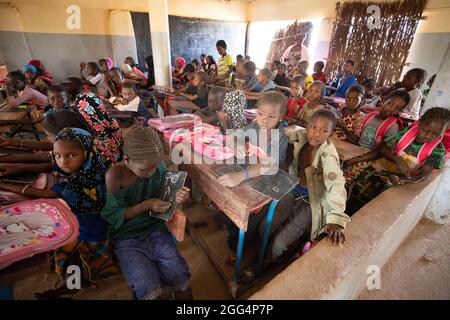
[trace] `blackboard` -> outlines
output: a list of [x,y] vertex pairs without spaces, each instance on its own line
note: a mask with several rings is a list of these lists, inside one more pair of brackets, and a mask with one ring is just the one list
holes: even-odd
[[185,181],[187,177],[187,172],[182,171],[176,172],[172,172],[168,171],[164,174],[158,198],[164,201],[171,203],[170,207],[165,213],[153,212],[149,212],[150,216],[168,221],[172,219],[176,206],[176,201],[175,197],[177,192],[184,186]]
[[149,13],[131,12],[131,16],[134,33],[135,37],[138,60],[137,62],[142,69],[145,67],[145,57],[152,55],[151,37],[149,21]]
[[275,200],[280,200],[285,195],[293,189],[298,182],[298,178],[290,175],[284,171],[279,170],[276,175],[263,175],[256,178],[252,179],[251,184],[251,188],[256,191],[271,198]]
[[[194,59],[200,59],[200,54],[212,55],[217,62],[219,57],[215,45],[218,40],[224,40],[227,44],[227,53],[233,56],[233,62],[237,54],[245,55],[245,43],[247,24],[246,22],[242,22],[222,21],[196,18],[192,18],[173,16],[169,16],[169,29],[172,64],[173,66],[177,56],[183,56],[189,64]],[[196,11],[196,8],[191,9]]]

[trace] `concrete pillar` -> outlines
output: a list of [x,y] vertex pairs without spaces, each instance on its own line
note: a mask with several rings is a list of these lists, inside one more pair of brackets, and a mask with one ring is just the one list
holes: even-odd
[[155,81],[156,85],[166,86],[170,86],[172,82],[171,71],[171,64],[170,41],[169,33],[168,10],[167,0],[148,0],[149,14],[150,23],[151,41],[153,55],[155,76]]
[[428,109],[436,106],[445,108],[450,109],[450,44],[449,42],[446,52],[440,65],[439,70],[421,112],[422,115]]
[[124,59],[128,56],[132,56],[136,62],[137,60],[137,51],[133,25],[132,22],[130,11],[112,10],[110,14],[111,41],[112,45],[113,58],[115,65],[120,68],[123,63]]

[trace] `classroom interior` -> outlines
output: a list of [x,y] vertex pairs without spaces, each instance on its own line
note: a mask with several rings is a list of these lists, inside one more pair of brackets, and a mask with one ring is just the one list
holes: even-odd
[[[239,281],[241,274],[263,255],[267,244],[257,242],[247,245],[242,234],[243,248],[234,252],[227,243],[229,221],[244,232],[253,209],[278,203],[278,199],[250,188],[251,181],[230,189],[219,184],[209,165],[177,165],[170,156],[174,137],[164,135],[164,116],[181,116],[182,121],[190,121],[190,115],[201,108],[190,100],[176,98],[174,69],[178,57],[183,57],[188,65],[194,59],[201,61],[201,54],[221,59],[216,47],[217,40],[224,40],[234,64],[232,83],[238,83],[236,56],[242,55],[243,60],[254,62],[257,74],[272,68],[274,60],[281,60],[289,69],[289,46],[301,47],[301,56],[296,59],[310,61],[304,73],[312,75],[315,61],[323,61],[328,81],[337,78],[347,60],[354,60],[354,73],[359,82],[375,77],[376,87],[388,87],[403,79],[410,69],[419,68],[426,70],[427,77],[419,89],[426,92],[418,117],[403,117],[404,123],[413,124],[428,110],[437,107],[450,109],[450,0],[381,1],[325,0],[78,0],[0,1],[0,82],[13,70],[23,70],[28,61],[38,58],[53,75],[53,84],[62,83],[67,77],[80,77],[80,63],[111,57],[115,67],[120,68],[127,57],[131,57],[150,80],[147,56],[153,56],[153,84],[143,89],[141,99],[151,112],[150,127],[158,130],[166,152],[163,158],[171,171],[186,171],[192,181],[190,198],[181,206],[185,220],[182,231],[178,230],[176,247],[189,266],[192,294],[195,300],[270,299],[448,299],[450,295],[450,278],[448,274],[450,229],[449,187],[450,183],[450,163],[447,157],[441,168],[417,183],[408,183],[388,189],[357,211],[345,229],[347,241],[343,246],[335,247],[324,239],[316,242],[308,252],[290,257],[261,275],[249,284]],[[0,299],[36,299],[35,293],[52,289],[57,275],[52,271],[50,250],[46,250],[0,268]],[[13,112],[7,111],[6,93],[1,97],[0,130],[1,136],[47,142],[41,123],[45,118],[30,106]],[[63,297],[68,299],[119,300],[135,299],[134,295],[123,274],[97,281],[97,285]],[[368,149],[330,137],[342,163],[365,154]],[[108,106],[107,111],[117,119],[124,136],[141,119]],[[368,284],[369,270],[374,265],[382,269],[383,289],[373,290]],[[256,116],[257,97],[245,93],[254,110],[245,112],[250,124]],[[341,98],[323,97],[335,109],[347,101]],[[0,195],[0,217],[12,203]],[[226,82],[207,84],[209,90],[217,84],[228,91],[236,89]],[[3,156],[8,156],[8,149],[1,146],[0,169]],[[287,97],[287,91],[277,88]],[[367,107],[367,113],[377,110]],[[371,4],[378,8],[367,9]],[[427,82],[433,76],[434,82]]]

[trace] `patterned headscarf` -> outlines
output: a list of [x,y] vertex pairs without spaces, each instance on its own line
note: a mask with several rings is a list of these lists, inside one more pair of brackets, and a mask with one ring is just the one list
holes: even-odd
[[242,128],[247,125],[247,121],[244,112],[246,108],[246,97],[244,92],[240,90],[237,90],[226,93],[223,104],[223,110],[227,115],[230,120],[231,125],[233,129],[238,129]]
[[101,158],[93,144],[93,138],[87,131],[77,128],[65,128],[57,134],[55,141],[69,141],[79,143],[83,148],[85,159],[82,165],[77,171],[58,183],[59,192],[72,210],[76,213],[97,214],[102,210],[106,200],[106,189],[105,178],[106,168],[102,162]]
[[106,110],[100,99],[93,93],[85,93],[87,92],[77,95],[75,102],[75,108],[84,118],[92,129],[95,144],[103,158],[108,169],[110,165],[121,160],[122,155],[121,153],[122,143],[123,143],[121,130],[116,119],[111,117]]

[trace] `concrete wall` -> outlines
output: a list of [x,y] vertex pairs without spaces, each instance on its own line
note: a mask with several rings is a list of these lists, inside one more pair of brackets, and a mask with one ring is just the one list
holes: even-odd
[[[148,0],[79,0],[75,2],[67,0],[15,0],[12,7],[4,2],[0,4],[0,64],[6,64],[9,70],[22,69],[24,64],[32,58],[41,59],[49,71],[53,73],[57,80],[73,75],[79,75],[79,61],[96,61],[102,57],[109,56],[113,57],[117,65],[121,64],[124,57],[130,55],[136,57],[136,47],[133,28],[129,11],[149,12],[151,5]],[[180,16],[232,21],[246,21],[247,9],[247,3],[235,1],[229,2],[221,2],[213,0],[167,0],[168,14]],[[73,4],[80,6],[80,29],[67,29],[67,22],[71,14],[66,11]]]

